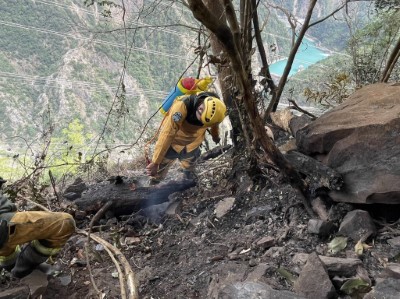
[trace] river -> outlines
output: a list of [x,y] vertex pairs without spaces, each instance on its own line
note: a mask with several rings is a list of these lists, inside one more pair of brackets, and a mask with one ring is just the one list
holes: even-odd
[[[311,65],[329,56],[329,53],[324,51],[320,48],[316,47],[315,42],[309,39],[305,38],[300,46],[298,51],[295,57],[289,76],[291,76],[299,71],[303,70],[307,68]],[[287,63],[287,57],[274,63],[269,66],[269,71],[270,69],[271,74],[279,77],[282,76],[285,67]]]

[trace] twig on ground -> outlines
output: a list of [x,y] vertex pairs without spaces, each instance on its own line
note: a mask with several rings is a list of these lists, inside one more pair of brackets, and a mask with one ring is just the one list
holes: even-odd
[[44,211],[49,212],[50,212],[52,211],[42,205],[31,200],[27,198],[25,198],[23,199],[38,207]]
[[121,299],[126,299],[126,288],[123,274],[120,266],[118,262],[114,256],[110,249],[105,246],[104,248],[107,252],[111,258],[117,269],[118,273],[118,277],[120,285],[121,297]]
[[[130,266],[128,261],[119,249],[112,245],[108,242],[96,235],[92,234],[91,233],[90,238],[106,247],[111,251],[111,253],[115,255],[123,266],[127,283],[127,285],[129,292],[128,299],[138,299],[138,293],[136,284],[135,279],[135,275]],[[84,235],[89,236],[88,232],[86,232],[82,230],[78,230],[77,232]]]
[[[87,262],[87,266],[89,273],[90,279],[95,290],[98,293],[101,299],[101,293],[99,289],[98,289],[93,276],[92,273],[89,256],[89,251],[88,247],[90,243],[90,234],[93,226],[95,222],[97,222],[104,214],[109,208],[112,204],[112,201],[109,201],[98,211],[92,219],[89,226],[89,231],[87,234],[87,241],[85,245],[85,253]],[[122,290],[122,285],[121,288]]]

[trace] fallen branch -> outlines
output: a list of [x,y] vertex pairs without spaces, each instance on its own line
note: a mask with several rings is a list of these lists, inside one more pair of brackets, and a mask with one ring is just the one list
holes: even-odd
[[290,107],[293,109],[303,113],[309,116],[313,119],[317,119],[317,117],[311,113],[305,110],[298,106],[296,102],[293,100],[289,100],[289,104],[290,102],[293,106],[294,107]]
[[[101,244],[109,249],[108,253],[117,256],[117,257],[119,261],[123,266],[125,274],[122,276],[124,276],[126,280],[129,293],[128,299],[138,299],[138,293],[136,284],[135,279],[135,275],[130,266],[128,261],[119,249],[115,247],[103,239],[97,236],[97,235],[92,234],[91,233],[90,238]],[[77,233],[82,234],[87,236],[90,234],[89,233],[82,230],[77,230]]]
[[42,205],[31,200],[27,198],[25,198],[23,199],[38,207],[42,210],[47,212],[51,212],[52,211]]
[[[107,202],[95,215],[90,222],[89,231],[87,234],[87,241],[85,247],[85,252],[90,279],[93,286],[95,290],[100,296],[101,299],[101,293],[96,284],[92,273],[89,256],[89,249],[88,249],[90,242],[90,236],[93,225],[98,219],[100,219],[109,208],[111,206],[111,202]],[[121,293],[122,299],[124,299],[127,297],[122,296],[122,290],[126,288],[125,287],[124,285],[120,284],[121,286]],[[110,257],[114,260],[113,256]],[[117,269],[120,265],[116,265],[118,266]]]
[[125,282],[123,278],[124,276],[120,266],[118,262],[111,251],[108,247],[104,247],[104,248],[107,252],[115,265],[117,269],[118,273],[118,277],[120,285],[121,297],[121,299],[126,299],[126,287]]

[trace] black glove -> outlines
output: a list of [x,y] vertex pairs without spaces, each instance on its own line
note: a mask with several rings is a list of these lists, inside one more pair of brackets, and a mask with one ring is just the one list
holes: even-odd
[[0,249],[5,245],[8,240],[9,235],[9,231],[8,222],[5,220],[0,220]]

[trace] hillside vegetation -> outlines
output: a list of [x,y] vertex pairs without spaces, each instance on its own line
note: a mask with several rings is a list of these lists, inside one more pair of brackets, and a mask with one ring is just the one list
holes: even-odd
[[[2,18],[0,32],[0,116],[3,120],[0,124],[0,134],[2,141],[0,157],[3,161],[15,157],[24,157],[34,161],[45,150],[55,151],[51,162],[58,164],[83,161],[97,151],[111,148],[120,144],[134,144],[140,136],[140,147],[156,133],[162,115],[156,112],[160,103],[181,76],[197,76],[202,51],[198,46],[197,26],[188,9],[171,3],[125,1],[126,15],[122,13],[119,5],[101,6],[97,4],[86,6],[84,0],[36,1],[26,0],[8,1],[0,0],[2,7]],[[289,54],[290,43],[290,31],[285,24],[285,13],[266,5],[260,13],[268,57],[271,62]],[[285,98],[298,97],[310,82],[322,81],[331,75],[329,66],[318,67],[293,78],[294,85],[287,89]],[[329,36],[336,41],[326,42],[327,47],[337,43],[336,50],[341,50],[343,46],[340,42],[344,19],[334,21],[329,20],[320,24],[342,24],[330,30]],[[321,1],[314,18],[318,19],[332,11],[338,1]],[[286,9],[300,19],[304,16],[303,1],[288,2]],[[325,38],[324,30],[319,27],[311,32],[320,42]],[[15,160],[1,165],[6,172],[22,162]],[[216,71],[208,64],[200,75],[216,75]],[[128,153],[133,157],[143,155],[142,148],[135,148]],[[270,51],[271,46],[276,46],[276,50]]]

